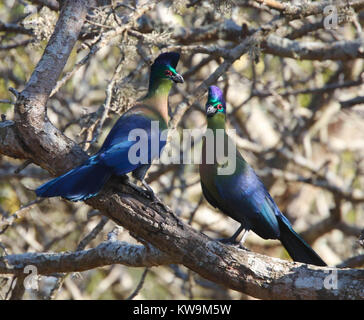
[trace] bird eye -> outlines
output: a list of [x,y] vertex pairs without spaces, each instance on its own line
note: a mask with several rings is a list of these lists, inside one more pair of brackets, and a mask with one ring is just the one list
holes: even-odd
[[172,76],[172,72],[169,70],[165,70],[165,75],[168,76]]
[[218,104],[217,107],[218,110],[222,110],[223,108],[222,104]]

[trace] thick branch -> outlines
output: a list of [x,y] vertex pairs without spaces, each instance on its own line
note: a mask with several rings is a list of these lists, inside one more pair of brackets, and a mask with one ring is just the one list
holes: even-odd
[[0,122],[0,153],[14,158],[26,158],[30,156],[24,149],[21,141],[18,137],[16,130],[14,121],[8,120]]
[[[333,60],[346,60],[364,57],[364,44],[362,39],[337,41],[330,43],[326,43],[311,41],[298,41],[278,36],[274,34],[271,34],[261,42],[261,48],[263,52],[282,57],[286,57],[298,59],[317,60],[321,61],[330,59]],[[193,29],[180,28],[174,33],[174,38],[181,43],[186,44],[192,44],[198,42],[202,42],[205,44],[210,41],[215,41],[219,39],[230,41],[238,43],[247,36],[254,34],[256,30],[248,30],[245,24],[242,28],[230,19],[221,24],[209,25]],[[222,49],[215,46],[211,48],[201,44],[200,48],[195,48],[195,52],[207,53],[221,55]]]
[[283,57],[288,57],[298,59],[302,59],[317,60],[321,61],[330,59],[333,60],[346,60],[364,57],[363,39],[337,41],[332,43],[306,42],[301,42],[279,37],[275,35],[270,35],[266,41],[262,43],[262,48],[264,52]]
[[284,299],[301,298],[323,298],[348,297],[349,291],[357,297],[363,294],[351,285],[348,278],[350,274],[356,279],[364,279],[364,270],[342,270],[342,279],[347,279],[348,283],[336,290],[325,290],[322,286],[324,279],[328,276],[330,268],[321,268],[284,261],[241,250],[218,243],[199,233],[184,223],[171,212],[166,212],[142,199],[122,193],[118,194],[113,192],[112,188],[96,198],[89,200],[88,203],[101,210],[117,223],[123,226],[166,253],[173,259],[180,259],[181,263],[202,276],[212,281],[256,297],[273,299],[278,298]]
[[[67,1],[63,7],[56,25],[55,30],[48,43],[43,55],[33,72],[25,88],[20,94],[15,105],[15,118],[18,132],[26,151],[28,149],[32,151],[32,161],[38,164],[42,163],[48,170],[54,173],[62,170],[69,169],[68,162],[73,158],[78,157],[80,162],[87,157],[78,146],[71,140],[67,138],[56,128],[49,122],[46,116],[46,105],[48,98],[60,75],[77,40],[87,13],[88,6],[92,5],[93,1],[79,0]],[[58,163],[61,168],[55,168],[47,164],[50,154]],[[59,135],[63,137],[62,142],[58,140]]]
[[[165,263],[181,263],[206,278],[225,286],[259,298],[280,298],[284,299],[301,298],[363,298],[363,270],[339,270],[339,285],[337,289],[328,290],[323,287],[330,268],[321,268],[270,258],[223,245],[210,239],[184,223],[170,211],[166,211],[163,206],[141,197],[128,187],[110,181],[98,197],[89,199],[86,203],[97,209],[118,224],[124,227],[162,252],[162,258],[158,258],[156,264]],[[18,137],[16,141],[23,149],[22,157],[30,159],[53,173],[61,173],[73,167],[86,159],[86,154],[72,141],[66,137],[47,120],[45,104],[59,76],[78,37],[89,3],[85,0],[75,0],[65,2],[55,29],[42,58],[35,69],[24,91],[19,95],[15,107],[16,126],[9,131]],[[277,25],[273,22],[269,29],[269,25],[257,31],[251,39],[247,39],[231,50],[225,60],[213,74],[195,90],[195,97],[189,97],[189,103],[206,92],[207,86],[215,82],[220,75],[227,71],[231,64],[249,49],[252,42],[264,40],[268,30],[273,30]],[[105,259],[104,250],[96,249],[87,250],[82,253],[66,253],[71,261],[55,260],[54,270],[62,262],[67,263],[62,266],[61,272],[75,271],[72,262],[83,256],[94,261],[86,267],[95,267],[103,263],[115,263],[119,261]],[[43,256],[27,253],[23,258],[30,258],[24,263],[38,262]],[[15,259],[10,263],[20,270],[24,264],[16,259],[20,256],[7,256],[6,260]],[[48,263],[38,264],[40,270],[51,265],[54,257],[50,253]],[[140,260],[128,260],[133,266]],[[117,252],[111,250],[117,258]],[[45,268],[41,273],[48,273]],[[9,267],[3,266],[4,270]]]
[[[288,16],[292,19],[300,18],[311,15],[323,14],[325,7],[333,5],[337,8],[337,10],[349,7],[353,8],[355,10],[359,10],[364,8],[364,0],[351,0],[343,1],[339,0],[335,1],[330,0],[328,1],[310,2],[306,1],[301,4],[299,3],[284,2],[276,0],[254,0],[252,1],[266,6],[272,9],[280,11],[283,15]],[[244,0],[239,2],[244,2]]]
[[[10,255],[0,258],[0,273],[20,275],[24,273],[24,268],[28,265],[36,266],[38,274],[47,275],[63,272],[75,272],[117,263],[135,267],[154,266],[175,263],[182,263],[189,267],[199,270],[204,277],[226,286],[261,298],[278,299],[313,299],[324,298],[329,299],[364,298],[364,271],[343,269],[313,267],[298,263],[293,263],[226,246],[197,233],[192,229],[186,230],[182,224],[177,228],[181,233],[191,232],[193,239],[185,243],[179,242],[177,252],[172,249],[176,240],[175,225],[171,238],[164,240],[173,242],[168,255],[151,246],[147,247],[136,245],[132,245],[118,241],[107,241],[92,249],[70,253],[28,253],[16,255]],[[184,256],[179,255],[183,252]]]
[[0,32],[3,31],[8,32],[12,32],[20,34],[24,34],[31,35],[33,34],[33,31],[31,29],[27,29],[23,27],[16,24],[9,23],[5,23],[1,21],[0,22]]
[[167,255],[155,248],[151,246],[146,247],[142,245],[132,245],[125,242],[117,241],[108,241],[102,243],[95,248],[75,252],[49,253],[27,253],[0,257],[0,274],[13,274],[17,275],[24,274],[24,268],[29,265],[36,266],[38,274],[47,275],[58,273],[79,272],[103,266],[114,264],[121,264],[133,267],[157,266],[179,262],[177,260],[173,260]]

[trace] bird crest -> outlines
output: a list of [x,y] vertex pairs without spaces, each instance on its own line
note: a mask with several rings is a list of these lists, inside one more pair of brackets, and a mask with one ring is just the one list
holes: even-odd
[[215,114],[223,113],[224,115],[226,112],[226,103],[221,90],[216,86],[210,86],[208,90],[208,97],[206,105],[206,110],[207,116],[212,116]]
[[153,69],[153,66],[162,65],[167,65],[172,67],[175,69],[177,66],[180,56],[180,54],[176,52],[167,52],[159,55],[154,62],[152,66]]

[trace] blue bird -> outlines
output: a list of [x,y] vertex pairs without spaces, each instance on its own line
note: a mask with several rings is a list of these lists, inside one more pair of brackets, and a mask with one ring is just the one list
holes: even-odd
[[[184,83],[183,77],[177,73],[176,68],[180,55],[174,52],[160,54],[151,67],[148,92],[144,98],[120,117],[111,130],[99,151],[88,159],[85,163],[46,183],[36,189],[36,195],[40,197],[51,197],[60,196],[72,201],[86,200],[97,195],[103,186],[112,175],[123,176],[130,172],[138,180],[142,182],[150,196],[154,195],[152,190],[143,179],[153,160],[159,157],[162,150],[166,143],[165,139],[161,139],[161,133],[167,129],[168,119],[168,95],[173,83]],[[131,152],[140,145],[140,150],[135,152],[135,159],[129,159]],[[146,159],[142,159],[143,149],[147,148]],[[153,148],[153,141],[156,137],[158,143],[157,148]],[[146,138],[142,141],[143,135],[137,133],[143,133]],[[141,159],[138,163],[138,154]],[[153,122],[157,124],[153,126]]]
[[[226,104],[221,90],[215,86],[210,86],[208,93],[208,98],[206,106],[207,127],[212,133],[214,150],[212,151],[206,136],[203,141],[202,160],[199,169],[202,189],[204,196],[210,204],[241,224],[239,228],[231,238],[224,240],[228,243],[235,243],[238,236],[244,231],[242,243],[250,230],[265,239],[279,239],[294,261],[321,266],[326,266],[325,262],[315,252],[293,229],[291,224],[279,209],[263,184],[254,171],[243,158],[225,132]],[[219,150],[222,146],[228,149],[228,143],[232,143],[235,152],[229,153],[226,158],[226,152]],[[223,174],[219,169],[227,168],[230,164],[232,169],[230,173]],[[223,135],[220,144],[217,137],[219,133]]]

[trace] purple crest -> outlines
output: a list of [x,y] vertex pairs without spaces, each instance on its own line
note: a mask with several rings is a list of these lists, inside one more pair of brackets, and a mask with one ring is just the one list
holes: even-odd
[[215,86],[210,86],[208,90],[208,102],[211,101],[211,102],[214,101],[218,100],[219,101],[223,104],[224,108],[226,107],[226,103],[224,98],[223,93],[220,89],[219,87]]

